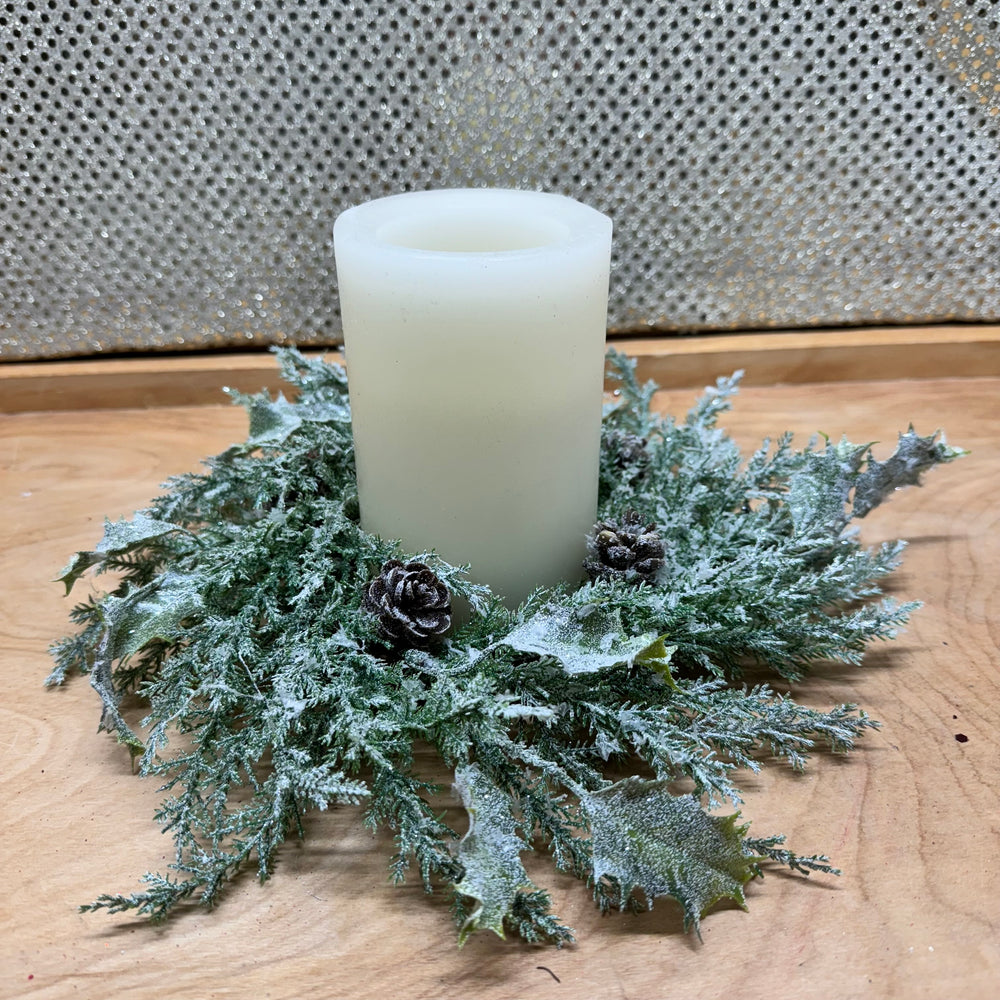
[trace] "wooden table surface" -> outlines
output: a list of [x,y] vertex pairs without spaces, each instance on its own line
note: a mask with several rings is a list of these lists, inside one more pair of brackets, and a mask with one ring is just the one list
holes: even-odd
[[[445,899],[386,882],[391,842],[363,831],[356,808],[310,816],[305,844],[287,843],[273,879],[262,888],[251,876],[236,882],[213,914],[195,908],[158,927],[126,916],[80,915],[75,907],[105,891],[133,891],[142,872],[164,868],[172,849],[151,818],[159,799],[155,784],[132,776],[127,753],[97,729],[98,700],[83,677],[55,690],[43,688],[49,641],[66,633],[69,602],[52,579],[74,550],[93,547],[105,516],[128,515],[155,494],[159,483],[243,437],[243,411],[226,405],[21,412],[0,417],[0,878],[0,997],[481,998],[485,1000],[615,998],[949,998],[994,1000],[1000,993],[1000,543],[1000,378],[993,376],[746,387],[725,424],[746,448],[786,429],[885,442],[875,450],[884,457],[911,419],[922,434],[944,426],[950,442],[973,450],[962,462],[931,472],[923,489],[907,489],[863,524],[865,541],[904,536],[912,543],[891,586],[896,595],[926,602],[902,638],[871,651],[863,668],[818,669],[798,696],[818,706],[855,701],[884,724],[847,759],[818,755],[803,775],[778,766],[746,781],[745,815],[758,835],[783,832],[800,853],[827,852],[843,870],[843,877],[770,875],[748,886],[749,912],[721,908],[703,921],[704,943],[682,933],[678,908],[668,899],[642,915],[598,915],[584,886],[538,865],[536,878],[552,889],[555,910],[578,930],[576,947],[543,950],[480,933],[459,951]],[[695,391],[674,388],[658,398],[669,412],[686,411]]]

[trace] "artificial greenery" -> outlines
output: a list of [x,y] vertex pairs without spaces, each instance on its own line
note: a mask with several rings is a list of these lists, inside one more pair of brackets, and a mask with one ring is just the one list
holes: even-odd
[[[168,874],[146,874],[140,893],[103,895],[85,907],[163,916],[187,899],[213,905],[234,874],[251,864],[266,879],[285,836],[303,834],[303,814],[342,803],[363,804],[366,825],[393,830],[397,846],[389,871],[401,881],[414,865],[425,887],[450,892],[461,941],[480,928],[558,944],[573,939],[522,865],[524,851],[549,850],[556,866],[588,882],[601,909],[650,905],[660,895],[677,899],[691,929],[719,899],[744,903],[743,885],[773,862],[803,872],[834,872],[826,856],[799,856],[777,836],[751,837],[739,814],[738,774],[772,760],[802,768],[814,747],[846,751],[875,722],[851,704],[820,711],[741,676],[750,665],[794,683],[814,661],[859,662],[870,640],[890,638],[914,608],[880,596],[878,582],[899,563],[902,543],[862,548],[852,523],[925,469],[961,454],[938,438],[905,433],[890,460],[876,463],[866,446],[818,441],[796,451],[787,435],[745,457],[716,423],[736,390],[737,378],[719,380],[680,422],[653,412],[653,384],[639,385],[631,360],[612,352],[610,366],[621,387],[604,416],[599,521],[590,540],[589,581],[535,592],[516,612],[433,553],[406,553],[360,528],[346,379],[342,368],[279,351],[282,373],[298,390],[297,400],[232,394],[249,412],[249,437],[207,462],[207,472],[173,478],[162,495],[128,521],[109,522],[95,550],[77,554],[60,577],[68,590],[87,572],[116,574],[113,588],[72,610],[80,632],[55,644],[51,684],[78,670],[88,673],[103,702],[101,727],[113,733],[167,793],[156,819],[174,838],[177,854]],[[414,767],[416,745],[438,752],[469,818],[466,833],[451,829],[431,802],[436,789]],[[428,605],[440,616],[452,597],[467,603],[469,619],[440,639],[443,619],[435,618],[412,644],[386,594]],[[129,692],[148,703],[148,715],[133,729],[120,705]]]

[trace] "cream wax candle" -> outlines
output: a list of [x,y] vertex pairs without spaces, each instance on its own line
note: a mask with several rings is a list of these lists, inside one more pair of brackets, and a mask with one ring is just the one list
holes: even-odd
[[586,536],[595,521],[611,234],[611,219],[569,198],[537,192],[489,189],[420,191],[384,198],[347,210],[335,222],[334,241],[357,460],[362,527],[385,538],[399,538],[407,552],[435,550],[451,563],[471,565],[471,578],[488,584],[512,606],[537,586],[579,580]]

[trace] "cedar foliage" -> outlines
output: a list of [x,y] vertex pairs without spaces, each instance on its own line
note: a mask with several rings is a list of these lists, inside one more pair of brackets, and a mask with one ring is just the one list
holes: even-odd
[[[608,357],[621,388],[604,416],[599,521],[654,524],[664,557],[651,579],[620,574],[534,593],[516,612],[433,553],[406,553],[360,528],[346,378],[342,368],[283,349],[278,360],[298,399],[231,394],[249,413],[248,439],[206,462],[205,472],[172,478],[161,495],[131,519],[108,523],[94,551],[77,553],[60,577],[69,591],[84,574],[114,573],[114,586],[72,609],[79,632],[53,645],[53,685],[74,671],[88,674],[102,701],[101,726],[129,748],[141,774],[162,781],[165,796],[155,818],[173,837],[176,857],[166,873],[147,873],[142,891],[102,895],[83,910],[134,911],[159,920],[187,899],[212,906],[238,871],[251,867],[265,880],[285,837],[303,835],[302,815],[344,803],[363,804],[365,824],[392,829],[397,847],[389,872],[451,893],[461,941],[480,928],[559,945],[573,938],[521,864],[524,851],[546,848],[557,867],[588,882],[601,909],[649,906],[661,895],[677,899],[690,928],[721,898],[744,903],[743,884],[773,863],[801,872],[835,872],[827,858],[785,850],[781,836],[752,837],[736,811],[720,817],[719,806],[740,806],[739,773],[770,760],[801,768],[817,747],[844,752],[875,722],[851,704],[818,711],[741,676],[749,665],[770,669],[787,685],[820,660],[859,664],[868,642],[891,638],[915,607],[880,596],[879,581],[899,564],[902,542],[863,548],[851,524],[926,469],[960,455],[936,435],[901,434],[895,454],[883,464],[845,440],[794,448],[787,434],[745,458],[716,423],[737,390],[738,377],[718,380],[680,422],[652,411],[654,385],[637,383],[634,362],[614,352]],[[431,649],[387,647],[364,593],[389,560],[419,561],[473,611],[468,621]],[[432,745],[450,770],[470,824],[463,837],[447,826],[430,803],[436,790],[413,769],[415,744]],[[125,694],[138,693],[149,712],[134,730],[119,710]]]

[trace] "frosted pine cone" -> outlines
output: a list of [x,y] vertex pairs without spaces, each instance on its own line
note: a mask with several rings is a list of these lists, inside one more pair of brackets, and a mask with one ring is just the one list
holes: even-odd
[[646,524],[635,510],[628,510],[622,516],[619,522],[607,521],[598,522],[587,537],[588,556],[584,563],[584,568],[592,580],[603,579],[613,579],[637,582],[652,582],[663,563],[665,551],[663,542],[655,529],[655,523]]
[[615,466],[621,470],[630,466],[643,466],[648,463],[647,440],[637,435],[618,430],[614,430],[607,433],[605,440],[605,447],[613,457]]
[[366,586],[362,607],[378,619],[380,630],[386,638],[401,646],[420,648],[428,646],[445,634],[451,626],[451,610],[450,595],[446,586],[426,564],[419,562],[403,563],[397,560],[390,560],[383,565],[380,575]]

